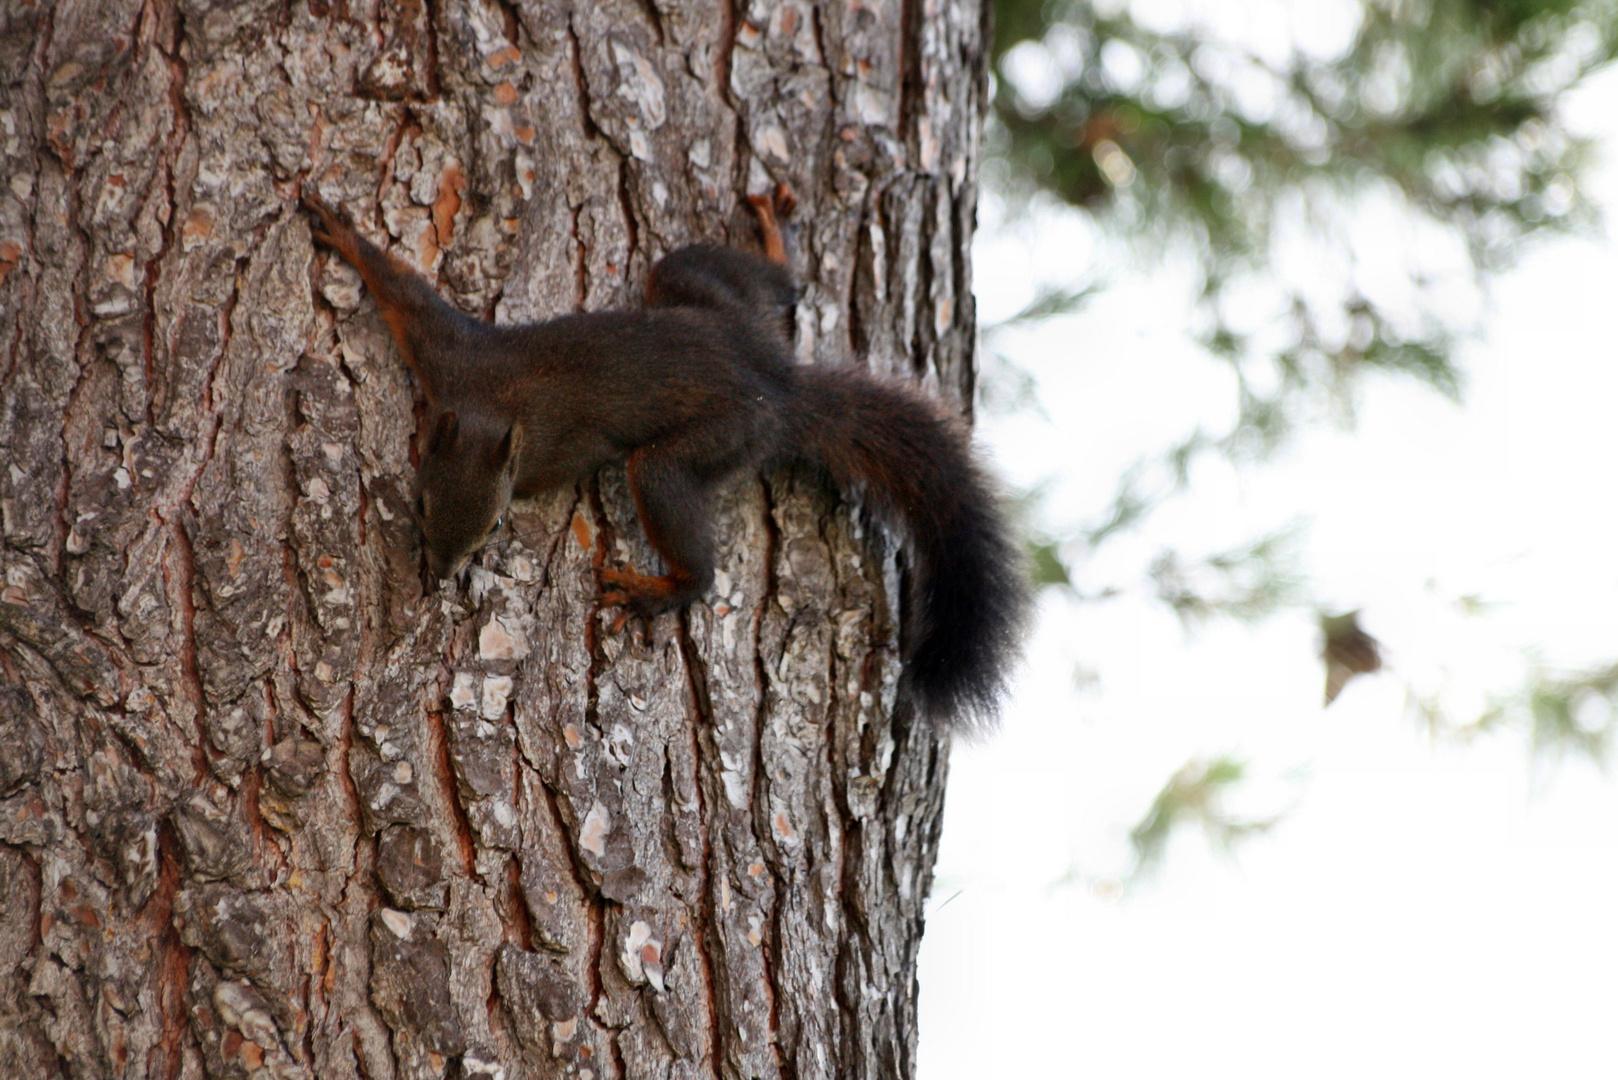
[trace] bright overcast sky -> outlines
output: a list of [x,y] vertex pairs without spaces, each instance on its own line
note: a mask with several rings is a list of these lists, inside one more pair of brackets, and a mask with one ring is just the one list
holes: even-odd
[[[1462,350],[1470,384],[1463,408],[1401,381],[1371,380],[1362,395],[1357,431],[1311,431],[1273,464],[1240,472],[1214,462],[1194,473],[1193,491],[1080,569],[1098,583],[1166,544],[1204,555],[1303,517],[1303,555],[1322,603],[1364,608],[1364,625],[1387,645],[1388,672],[1352,683],[1329,712],[1320,707],[1323,678],[1313,614],[1303,610],[1251,627],[1216,622],[1190,638],[1165,607],[1143,597],[1088,604],[1049,594],[1023,679],[998,737],[954,751],[944,837],[922,959],[921,1080],[1004,1077],[1612,1077],[1618,1057],[1618,785],[1582,760],[1535,766],[1520,736],[1491,736],[1464,747],[1431,744],[1405,711],[1406,687],[1437,694],[1461,717],[1522,684],[1530,649],[1555,668],[1618,660],[1618,560],[1615,551],[1618,251],[1610,240],[1546,243],[1493,286],[1481,338]],[[1182,342],[1171,267],[1149,280],[1118,279],[1084,317],[1018,340],[1016,358],[1037,378],[1046,419],[987,420],[979,429],[1009,476],[1025,483],[1062,471],[1051,490],[1050,519],[1073,524],[1097,519],[1123,466],[1166,445],[1229,400],[1228,387]],[[1120,897],[1116,881],[1131,865],[1127,835],[1168,777],[1189,759],[1231,753],[1249,762],[1256,780],[1244,790],[1254,814],[1293,808],[1275,832],[1221,856],[1194,829],[1175,839],[1159,876]],[[1012,313],[1098,241],[1075,215],[1006,222],[989,204],[975,259],[984,322]],[[1608,140],[1593,192],[1618,222],[1618,78],[1609,77],[1571,103],[1574,125]],[[1461,618],[1452,602],[1469,593],[1497,603],[1485,619]],[[1077,689],[1079,666],[1101,683]]]

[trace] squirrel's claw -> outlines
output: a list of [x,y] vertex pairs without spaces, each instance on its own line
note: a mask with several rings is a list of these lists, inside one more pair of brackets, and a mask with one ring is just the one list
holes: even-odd
[[351,231],[351,227],[340,213],[312,192],[305,190],[300,195],[300,204],[315,216],[316,220],[311,226],[311,236],[315,242],[334,249],[339,247],[338,238]]

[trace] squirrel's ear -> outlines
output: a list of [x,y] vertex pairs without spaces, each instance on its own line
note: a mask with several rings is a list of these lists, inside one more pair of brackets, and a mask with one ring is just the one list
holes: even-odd
[[509,428],[500,448],[501,463],[509,462],[520,455],[524,439],[523,429],[520,424],[515,423]]
[[458,430],[458,418],[453,410],[444,410],[438,417],[428,444],[428,453],[446,452],[454,440]]

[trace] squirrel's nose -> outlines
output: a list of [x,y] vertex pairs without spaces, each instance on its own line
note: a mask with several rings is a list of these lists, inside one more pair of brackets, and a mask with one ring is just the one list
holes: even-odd
[[471,553],[466,554],[455,560],[448,560],[433,552],[429,552],[429,567],[434,576],[443,580],[453,579],[466,567],[470,560]]

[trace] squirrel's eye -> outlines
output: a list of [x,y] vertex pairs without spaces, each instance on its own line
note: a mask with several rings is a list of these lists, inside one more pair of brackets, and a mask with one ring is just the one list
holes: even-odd
[[418,517],[423,518],[426,516],[425,501],[422,496],[417,496],[414,501],[414,509]]
[[489,535],[491,535],[499,529],[502,525],[504,520],[503,516],[497,518],[489,530]]

